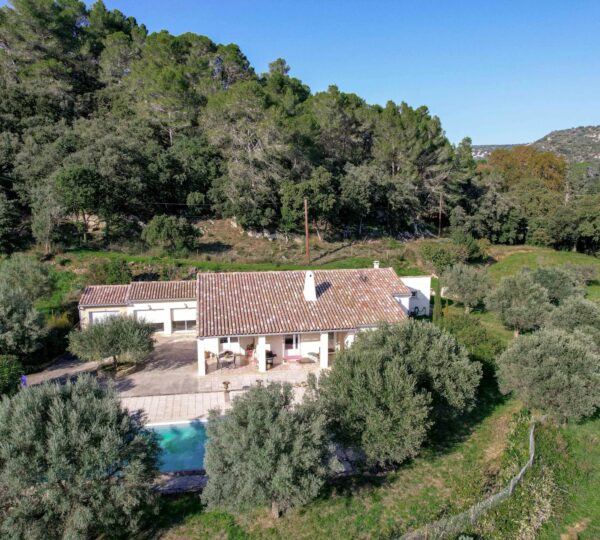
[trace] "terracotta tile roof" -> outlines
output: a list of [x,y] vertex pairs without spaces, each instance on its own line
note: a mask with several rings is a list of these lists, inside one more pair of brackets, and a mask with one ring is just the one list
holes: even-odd
[[131,283],[128,298],[128,302],[149,301],[174,300],[195,300],[197,295],[197,284],[195,280],[188,280],[186,281],[140,281]]
[[195,300],[197,295],[197,284],[195,280],[186,281],[156,282],[133,282],[128,285],[105,285],[89,286],[85,288],[79,302],[80,307],[93,306],[101,306],[126,305],[131,302],[175,300]]
[[79,306],[102,306],[125,305],[127,301],[127,294],[129,289],[129,285],[99,285],[97,286],[89,286],[85,288],[79,302]]
[[198,335],[202,337],[238,335],[271,334],[350,329],[373,326],[380,322],[398,322],[407,318],[394,295],[410,295],[410,291],[392,269],[366,269],[362,270],[314,270],[317,300],[313,302],[306,301],[303,294],[306,271],[215,273],[217,274],[198,274]]

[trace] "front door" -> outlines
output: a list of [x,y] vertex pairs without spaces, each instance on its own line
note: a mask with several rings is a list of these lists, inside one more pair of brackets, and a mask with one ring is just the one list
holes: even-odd
[[299,334],[294,334],[292,335],[286,335],[284,339],[284,356],[287,357],[300,356],[300,338]]

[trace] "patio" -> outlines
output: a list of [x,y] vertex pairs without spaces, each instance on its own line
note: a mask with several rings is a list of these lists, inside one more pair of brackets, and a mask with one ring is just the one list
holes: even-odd
[[320,372],[319,364],[315,362],[307,364],[297,362],[287,363],[275,362],[272,368],[263,373],[258,372],[257,368],[250,363],[234,366],[232,361],[220,361],[218,366],[216,356],[207,362],[208,371],[206,376],[199,378],[197,369],[196,340],[189,336],[166,336],[157,338],[155,350],[140,369],[117,380],[115,384],[122,397],[147,396],[156,396],[178,394],[193,394],[209,392],[223,392],[225,387],[223,383],[227,382],[230,391],[244,390],[260,381],[264,384],[271,382],[288,382],[297,386],[305,383],[309,374]]

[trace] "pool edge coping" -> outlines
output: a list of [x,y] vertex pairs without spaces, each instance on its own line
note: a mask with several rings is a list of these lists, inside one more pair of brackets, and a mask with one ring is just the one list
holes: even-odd
[[195,423],[196,422],[207,423],[207,419],[203,418],[198,418],[190,420],[169,421],[161,422],[154,422],[145,424],[144,427],[156,427],[172,425],[178,425]]

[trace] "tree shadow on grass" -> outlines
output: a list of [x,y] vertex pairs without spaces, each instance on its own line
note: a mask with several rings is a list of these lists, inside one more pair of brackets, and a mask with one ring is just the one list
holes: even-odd
[[473,432],[477,426],[493,413],[495,409],[505,403],[510,398],[500,393],[495,377],[488,373],[484,377],[479,388],[476,402],[472,410],[459,416],[442,418],[431,430],[427,447],[435,453],[447,453],[466,440]]
[[182,524],[188,516],[199,514],[205,512],[205,507],[202,503],[198,494],[191,494],[161,495],[159,499],[159,510],[158,515],[154,515],[149,519],[146,527],[150,535],[144,537],[149,538],[159,538],[165,530]]
[[370,490],[376,488],[382,488],[388,486],[391,482],[390,474],[381,474],[365,472],[361,472],[353,475],[330,478],[325,485],[319,498],[325,500],[333,496],[349,498],[353,497],[361,492]]

